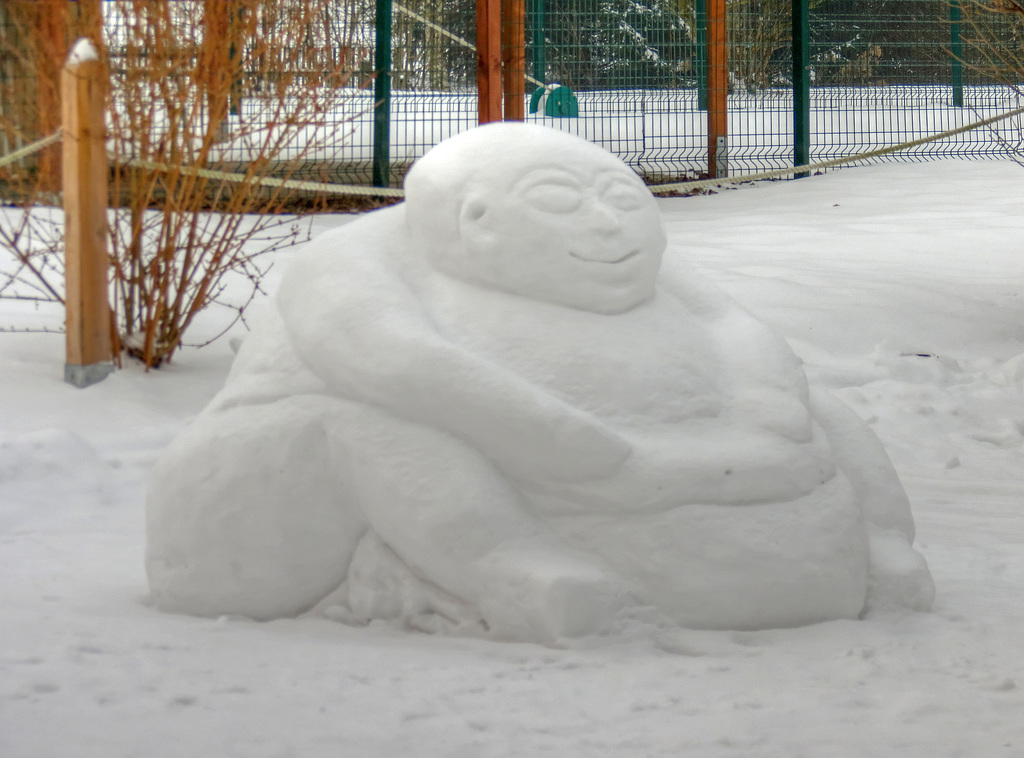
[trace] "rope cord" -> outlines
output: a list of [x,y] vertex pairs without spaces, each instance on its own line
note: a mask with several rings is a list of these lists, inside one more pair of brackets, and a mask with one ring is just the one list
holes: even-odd
[[58,129],[54,134],[29,144],[7,155],[0,158],[0,167],[6,166],[47,147],[61,140],[63,135],[62,130]]
[[650,188],[655,195],[664,192],[683,192],[769,179],[781,178],[797,174],[835,167],[889,154],[943,139],[987,126],[1005,119],[1024,114],[1024,106],[1013,110],[940,133],[891,146],[849,156],[810,164],[740,176],[657,185]]
[[120,166],[167,172],[175,170],[185,174],[206,178],[240,182],[252,182],[257,185],[279,187],[304,191],[341,195],[357,195],[402,198],[404,194],[403,189],[336,184],[301,180],[289,180],[272,177],[262,177],[256,178],[240,173],[225,172],[191,166],[179,166],[175,169],[166,164],[142,159],[141,158],[120,158]]
[[[674,192],[685,192],[769,179],[783,178],[797,174],[835,167],[897,152],[988,126],[1003,120],[1024,114],[1024,106],[1013,110],[937,134],[850,156],[798,166],[733,177],[656,185],[650,189],[655,194]],[[256,180],[256,184],[313,192],[341,195],[356,195],[400,198],[404,197],[403,189],[338,184],[300,180],[288,180],[272,177],[262,177]],[[225,172],[191,166],[172,167],[163,163],[124,157],[120,165],[158,171],[175,171],[205,178],[240,182],[253,181],[253,177],[240,173]],[[5,156],[0,157],[0,167],[6,166],[62,140],[62,130],[53,134],[23,147]]]

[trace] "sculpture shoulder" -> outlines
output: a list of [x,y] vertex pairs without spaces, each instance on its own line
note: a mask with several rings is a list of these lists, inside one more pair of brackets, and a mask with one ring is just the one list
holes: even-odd
[[276,300],[285,322],[290,328],[308,320],[316,322],[326,314],[350,313],[354,316],[388,309],[413,307],[415,298],[406,282],[416,268],[417,251],[412,246],[406,226],[403,204],[370,213],[351,223],[318,236],[301,251],[290,264],[281,281]]
[[410,282],[425,265],[421,251],[411,243],[405,222],[403,205],[370,214],[346,226],[319,237],[289,264],[276,295],[275,303],[290,349],[317,377],[336,390],[352,391],[356,385],[373,384],[383,375],[403,374],[412,370],[413,356],[448,346],[442,344]]
[[282,280],[282,288],[286,288],[301,280],[302,285],[312,285],[319,281],[329,280],[332,286],[343,285],[356,279],[363,279],[395,270],[409,254],[410,242],[405,222],[404,204],[400,204],[366,214],[351,222],[319,235],[307,244],[291,263]]
[[665,252],[658,281],[658,289],[681,301],[694,315],[715,318],[746,312],[735,300],[703,274],[687,262],[682,251],[670,246]]
[[756,352],[747,354],[774,353],[776,358],[788,362],[796,360],[787,342],[769,326],[706,276],[687,263],[681,251],[669,249],[666,253],[659,281],[659,291],[670,295],[683,304],[690,313],[702,320],[723,339],[737,349],[754,350],[756,345]]
[[285,330],[280,314],[273,303],[268,303],[254,318],[251,332],[244,340],[235,358],[224,386],[209,406],[209,410],[225,410],[236,406],[264,404],[296,395],[325,394],[327,389],[324,383],[309,371],[297,355]]

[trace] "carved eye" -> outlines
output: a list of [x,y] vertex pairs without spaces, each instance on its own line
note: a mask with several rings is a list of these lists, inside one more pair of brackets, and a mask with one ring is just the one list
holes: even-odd
[[465,217],[471,221],[478,221],[486,214],[487,210],[486,206],[482,202],[476,201],[472,201],[466,205],[463,212]]
[[616,182],[609,186],[602,194],[601,199],[606,203],[619,210],[628,211],[638,210],[644,206],[644,198],[637,189],[627,184]]
[[559,214],[570,213],[579,208],[582,202],[582,195],[578,189],[561,183],[539,183],[526,190],[525,199],[532,207],[545,212]]

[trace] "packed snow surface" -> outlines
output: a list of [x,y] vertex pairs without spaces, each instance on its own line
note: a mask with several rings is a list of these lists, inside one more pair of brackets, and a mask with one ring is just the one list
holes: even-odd
[[[695,198],[658,201],[671,245],[686,245],[688,263],[786,337],[804,363],[811,384],[830,388],[876,432],[899,474],[913,506],[919,548],[929,563],[937,591],[932,613],[878,607],[859,620],[839,620],[793,629],[746,631],[646,630],[642,623],[610,636],[563,641],[560,647],[425,634],[378,622],[361,627],[310,617],[259,623],[230,616],[211,619],[163,613],[151,607],[143,563],[145,486],[156,458],[223,386],[233,357],[227,342],[179,354],[172,365],[147,374],[132,365],[85,391],[62,384],[63,337],[44,334],[0,333],[0,604],[0,754],[17,758],[57,756],[519,756],[839,756],[1015,756],[1024,749],[1024,658],[1024,563],[1019,556],[1024,533],[1024,305],[1020,259],[1024,169],[1012,163],[951,162],[875,166]],[[61,316],[3,301],[2,326],[53,326]],[[323,231],[349,222],[346,217],[323,217],[315,222]],[[199,327],[213,335],[220,326],[213,311]]]
[[912,550],[913,524],[905,494],[881,446],[863,421],[822,390],[809,391],[801,364],[785,342],[687,264],[685,243],[668,249],[657,203],[635,174],[611,154],[579,138],[534,125],[497,124],[466,132],[430,150],[406,178],[407,201],[315,240],[285,273],[276,301],[245,343],[224,389],[160,460],[147,499],[147,567],[154,600],[161,609],[211,616],[234,614],[267,621],[308,611],[362,623],[377,620],[512,640],[547,642],[613,631],[620,622],[657,614],[671,627],[762,629],[857,617],[868,606],[892,603],[927,611],[934,591],[924,560]]

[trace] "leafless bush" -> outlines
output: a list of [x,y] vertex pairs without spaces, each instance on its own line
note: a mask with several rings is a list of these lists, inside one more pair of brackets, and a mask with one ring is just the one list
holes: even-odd
[[[351,68],[338,39],[353,28],[331,24],[320,0],[119,0],[105,5],[102,46],[112,85],[108,113],[108,149],[112,160],[110,234],[113,309],[123,346],[151,368],[172,357],[198,313],[212,305],[225,305],[240,319],[266,272],[260,256],[295,242],[301,231],[294,218],[279,213],[292,204],[296,191],[264,185],[265,177],[293,178],[308,169],[331,135],[330,124],[353,91],[344,89]],[[0,239],[22,266],[8,281],[35,280],[32,286],[59,294],[59,265],[48,267],[46,280],[30,267],[39,233],[35,214],[27,213],[20,232],[16,224]],[[241,173],[243,181],[198,176],[190,167]],[[28,65],[38,80],[49,77],[38,53],[28,54]],[[30,211],[45,198],[38,190],[22,206]],[[41,28],[24,23],[25,35],[41,37]],[[60,243],[51,236],[47,255],[53,255]],[[231,302],[225,287],[233,277]],[[239,300],[239,278],[247,283]]]
[[[223,304],[225,276],[240,273],[248,277],[250,296],[258,291],[265,269],[257,260],[263,253],[293,242],[299,230],[290,219],[279,216],[292,191],[260,186],[266,176],[290,178],[316,153],[328,130],[324,127],[347,94],[339,87],[347,81],[344,59],[319,59],[316,71],[307,67],[310,46],[319,47],[333,30],[324,27],[323,4],[317,0],[206,0],[202,3],[168,3],[155,0],[118,0],[118,24],[108,24],[108,41],[114,86],[110,129],[116,161],[112,190],[116,200],[124,203],[111,227],[114,262],[115,311],[128,348],[151,366],[171,357],[197,313],[212,304]],[[208,167],[244,173],[243,182],[201,177],[181,170],[180,166]],[[170,170],[130,167],[125,157],[168,166]],[[242,316],[245,300],[228,304]],[[156,205],[162,213],[146,213]]]

